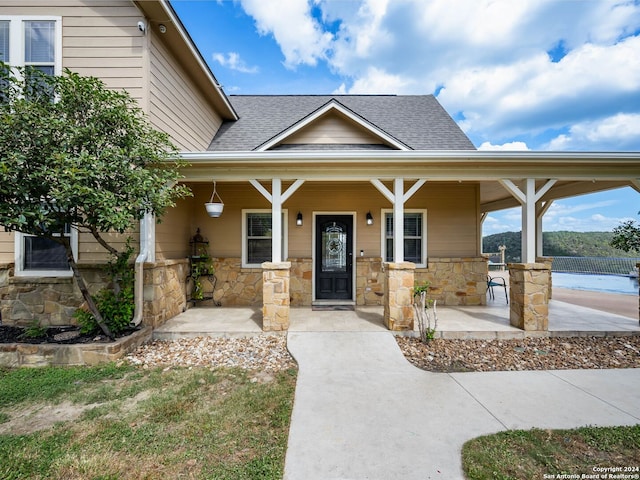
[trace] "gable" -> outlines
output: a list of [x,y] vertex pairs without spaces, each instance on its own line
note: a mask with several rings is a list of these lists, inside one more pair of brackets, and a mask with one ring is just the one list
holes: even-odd
[[357,144],[380,145],[385,144],[382,139],[360,125],[336,112],[330,112],[321,117],[289,136],[284,138],[278,145],[308,144]]

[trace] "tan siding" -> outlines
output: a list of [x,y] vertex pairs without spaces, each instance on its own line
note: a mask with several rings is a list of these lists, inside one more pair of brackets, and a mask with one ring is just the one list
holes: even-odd
[[13,233],[8,232],[0,231],[0,264],[7,263],[13,263],[15,258],[14,257],[14,237]]
[[427,251],[429,257],[454,257],[475,256],[479,254],[479,247],[478,234],[479,224],[477,218],[478,206],[477,185],[471,184],[434,184],[426,183],[418,193],[407,202],[406,208],[427,208],[427,222],[428,240]]
[[194,213],[197,208],[205,209],[201,203],[196,205],[193,198],[178,201],[176,207],[169,210],[162,219],[161,223],[156,225],[156,256],[157,260],[186,258],[189,254],[189,241],[195,234],[197,230],[193,227],[194,223],[193,219]]
[[205,98],[194,83],[190,80],[183,69],[160,42],[156,36],[152,33],[151,52],[150,95],[150,104],[149,111],[150,117],[155,126],[170,134],[175,144],[182,150],[201,151],[207,148],[221,123],[221,119],[212,106],[208,104]]
[[137,22],[145,18],[130,0],[95,1],[85,0],[50,1],[42,0],[26,0],[19,2],[2,2],[2,15],[53,15],[62,17],[62,68],[69,68],[82,75],[93,76],[103,79],[108,87],[118,89],[127,89],[133,97],[139,100],[143,98],[143,37],[137,28]]
[[[91,234],[85,233],[81,233],[78,238],[78,263],[106,263],[111,257],[104,248],[96,242]],[[139,249],[139,228],[135,227],[130,232],[123,234],[111,233],[102,235],[106,242],[119,251],[124,251],[127,238],[132,237],[131,245],[135,250],[135,256]]]
[[330,114],[321,118],[297,132],[283,141],[282,144],[379,144],[383,143],[379,138],[373,135],[368,131],[355,123],[335,114]]
[[[356,212],[356,237],[355,254],[364,249],[365,257],[381,256],[382,209],[392,209],[391,204],[369,183],[336,182],[332,183],[305,182],[283,206],[288,212],[288,249],[290,258],[308,258],[312,256],[313,212]],[[406,203],[406,209],[427,209],[427,255],[434,257],[478,256],[479,235],[477,185],[469,184],[427,184]],[[191,236],[199,226],[201,233],[211,241],[211,255],[218,257],[241,257],[241,209],[271,209],[269,202],[247,182],[218,184],[217,189],[226,205],[220,218],[212,219],[207,216],[203,205],[211,194],[211,186],[200,184],[192,186],[194,191]],[[374,216],[374,226],[366,225],[365,216],[369,210]],[[303,227],[294,225],[298,210],[303,214]],[[270,186],[264,183],[269,191]]]

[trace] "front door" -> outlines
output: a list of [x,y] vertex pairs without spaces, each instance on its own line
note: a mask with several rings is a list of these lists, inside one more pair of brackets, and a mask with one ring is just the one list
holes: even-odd
[[315,267],[316,275],[315,296],[317,300],[352,300],[353,270],[353,251],[352,247],[353,217],[349,215],[316,215],[316,238]]

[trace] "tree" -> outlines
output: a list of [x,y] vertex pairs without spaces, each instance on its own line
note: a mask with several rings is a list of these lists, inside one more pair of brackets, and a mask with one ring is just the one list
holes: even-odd
[[136,102],[127,92],[110,90],[99,79],[81,76],[68,70],[61,76],[46,75],[33,68],[16,69],[0,62],[0,219],[0,224],[8,230],[43,237],[63,245],[74,278],[91,312],[106,335],[114,339],[91,296],[75,261],[69,238],[61,233],[69,227],[91,234],[109,253],[117,255],[117,250],[107,242],[104,232],[126,232],[147,212],[160,217],[177,199],[191,194],[186,187],[177,183],[181,163],[178,159],[177,150],[167,135],[154,129]]
[[611,241],[611,246],[622,250],[626,252],[634,251],[636,252],[640,252],[640,225],[629,219],[613,229],[613,238]]

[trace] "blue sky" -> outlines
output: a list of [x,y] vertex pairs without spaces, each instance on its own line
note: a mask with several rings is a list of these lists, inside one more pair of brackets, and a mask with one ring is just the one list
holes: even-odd
[[[173,6],[227,94],[320,94],[335,93],[360,94],[434,94],[479,149],[510,150],[640,151],[640,0],[198,0],[171,0]],[[640,194],[628,188],[556,201],[544,217],[543,230],[608,231],[625,219],[638,219]],[[485,222],[483,234],[521,230],[519,208],[492,213]]]

